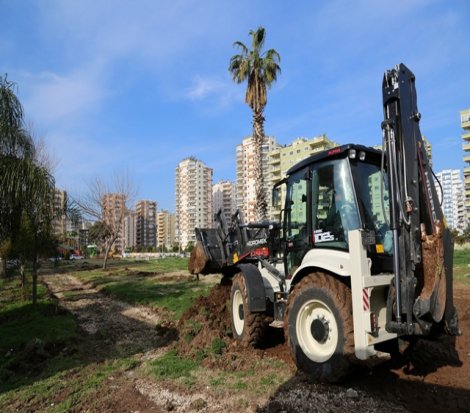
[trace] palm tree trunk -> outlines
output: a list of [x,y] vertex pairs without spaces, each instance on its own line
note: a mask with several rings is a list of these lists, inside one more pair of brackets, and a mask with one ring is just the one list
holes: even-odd
[[2,257],[1,259],[0,257],[0,277],[3,278],[7,278],[6,257]]
[[32,301],[33,305],[37,305],[37,291],[38,271],[38,260],[37,256],[35,256],[32,261]]
[[253,110],[253,131],[254,153],[255,153],[254,160],[255,187],[256,207],[256,211],[257,220],[260,221],[266,220],[267,216],[267,204],[264,183],[263,163],[262,152],[262,147],[264,140],[264,122],[263,109]]

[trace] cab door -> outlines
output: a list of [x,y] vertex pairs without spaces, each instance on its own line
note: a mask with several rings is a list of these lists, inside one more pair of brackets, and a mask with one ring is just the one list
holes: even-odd
[[286,277],[290,279],[300,265],[304,256],[311,246],[311,224],[308,212],[310,209],[310,176],[309,169],[307,168],[292,175],[288,178],[284,218],[284,235],[286,244],[285,259]]

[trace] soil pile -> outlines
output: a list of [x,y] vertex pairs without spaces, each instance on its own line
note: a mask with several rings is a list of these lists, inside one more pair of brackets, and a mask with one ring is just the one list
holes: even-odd
[[228,302],[230,298],[230,285],[222,285],[220,284],[213,287],[208,296],[197,298],[191,307],[185,312],[180,320],[178,325],[179,335],[178,349],[181,354],[193,356],[200,356],[202,351],[208,351],[213,346],[220,346],[219,353],[226,347],[231,335],[231,322],[228,307]]
[[268,329],[268,333],[263,337],[263,341],[256,349],[248,347],[237,340],[233,340],[230,312],[229,308],[231,287],[229,280],[223,279],[220,285],[214,286],[207,297],[198,297],[194,303],[183,315],[178,325],[179,339],[177,345],[178,351],[181,355],[204,359],[202,364],[208,367],[214,367],[230,371],[248,368],[259,358],[265,356],[278,358],[294,366],[288,349],[285,344],[282,330]]

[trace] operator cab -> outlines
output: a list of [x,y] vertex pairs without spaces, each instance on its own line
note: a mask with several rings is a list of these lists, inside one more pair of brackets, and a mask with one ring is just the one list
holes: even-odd
[[344,145],[309,157],[292,168],[287,173],[285,206],[283,213],[283,232],[285,240],[286,273],[288,277],[292,276],[307,252],[312,248],[348,251],[348,230],[363,229],[369,236],[369,255],[372,259],[372,273],[390,271],[392,265],[390,257],[392,250],[391,234],[389,230],[389,200],[386,175],[381,171],[381,152],[374,149],[358,145]]

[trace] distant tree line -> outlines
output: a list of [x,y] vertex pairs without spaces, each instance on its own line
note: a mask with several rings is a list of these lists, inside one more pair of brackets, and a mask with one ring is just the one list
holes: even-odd
[[459,245],[463,245],[469,243],[470,243],[470,224],[469,224],[462,234],[459,234],[457,230],[452,230],[453,240],[454,238],[455,243]]

